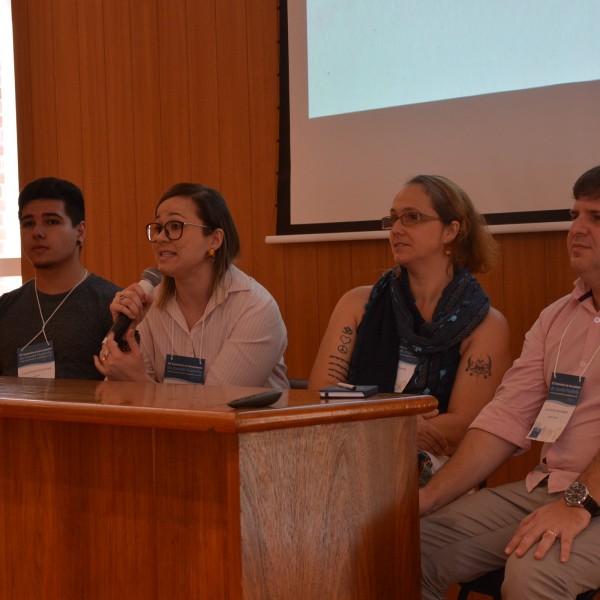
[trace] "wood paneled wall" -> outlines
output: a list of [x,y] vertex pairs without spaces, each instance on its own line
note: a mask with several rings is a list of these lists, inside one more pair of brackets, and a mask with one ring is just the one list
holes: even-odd
[[[142,226],[152,219],[156,199],[171,184],[189,179],[219,188],[229,203],[242,239],[241,267],[269,289],[278,302],[288,328],[289,346],[286,358],[291,377],[306,377],[335,301],[350,287],[374,282],[391,261],[387,241],[265,245],[264,236],[275,233],[278,136],[278,0],[13,0],[20,172],[21,184],[37,177],[52,175],[71,179],[83,188],[87,204],[88,235],[83,256],[89,269],[123,286],[138,280],[141,270],[154,263]],[[505,313],[511,325],[513,356],[519,353],[524,334],[544,306],[570,290],[572,281],[565,250],[565,232],[500,235],[499,262],[492,273],[480,278],[495,306]],[[31,275],[29,264],[24,264],[25,275]]]
[[[265,245],[264,236],[275,234],[278,136],[278,0],[12,0],[15,43],[20,184],[42,176],[61,176],[81,185],[86,198],[88,233],[83,256],[88,269],[124,286],[138,279],[142,270],[154,262],[142,226],[153,218],[154,202],[167,187],[178,181],[198,181],[219,189],[229,203],[243,243],[240,266],[269,289],[279,304],[288,329],[289,346],[286,359],[291,377],[307,377],[322,334],[337,299],[351,287],[373,283],[391,263],[387,241]],[[570,290],[573,278],[568,265],[564,232],[497,235],[500,251],[495,271],[480,278],[494,305],[509,318],[513,358],[519,355],[524,335],[543,307]],[[537,462],[538,449],[506,463],[489,481],[490,485],[520,478]],[[25,277],[32,275],[29,263],[23,263]]]

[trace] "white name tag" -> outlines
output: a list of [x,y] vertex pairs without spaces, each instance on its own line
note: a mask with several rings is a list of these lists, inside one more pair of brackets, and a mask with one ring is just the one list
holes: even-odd
[[400,393],[404,390],[414,373],[416,366],[418,363],[418,357],[414,355],[401,345],[399,353],[399,360],[396,379],[394,389],[394,393]]
[[21,377],[47,378],[55,378],[55,363],[53,347],[53,343],[50,341],[17,349],[17,354],[18,376]]
[[552,379],[548,395],[532,428],[528,435],[528,439],[546,442],[552,442],[556,441],[566,426],[577,405],[585,378],[556,372]]

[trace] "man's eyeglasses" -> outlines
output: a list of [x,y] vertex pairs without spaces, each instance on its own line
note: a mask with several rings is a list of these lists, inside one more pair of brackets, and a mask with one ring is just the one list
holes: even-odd
[[166,237],[170,240],[176,240],[180,239],[183,233],[184,226],[188,225],[191,226],[210,229],[208,225],[190,223],[177,220],[171,220],[164,224],[160,224],[155,222],[146,225],[146,232],[147,238],[150,242],[154,242],[159,235],[164,230]]
[[417,210],[409,210],[397,215],[392,215],[386,216],[381,219],[381,228],[384,230],[390,230],[398,220],[406,227],[413,227],[423,222],[434,221],[440,221],[440,218],[427,215]]

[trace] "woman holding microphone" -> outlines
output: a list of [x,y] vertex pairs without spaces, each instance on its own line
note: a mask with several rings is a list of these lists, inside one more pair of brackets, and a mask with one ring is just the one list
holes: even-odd
[[158,269],[164,278],[155,291],[156,300],[136,283],[116,294],[110,308],[115,319],[121,314],[131,319],[139,332],[140,342],[136,344],[133,326],[125,337],[130,351],[123,352],[110,334],[95,361],[97,369],[110,380],[199,383],[221,385],[287,388],[288,384],[283,356],[287,343],[287,333],[276,302],[266,289],[232,264],[240,250],[238,234],[227,205],[219,192],[206,186],[192,183],[179,183],[167,190],[157,203],[154,221],[146,226],[146,235],[152,245]]

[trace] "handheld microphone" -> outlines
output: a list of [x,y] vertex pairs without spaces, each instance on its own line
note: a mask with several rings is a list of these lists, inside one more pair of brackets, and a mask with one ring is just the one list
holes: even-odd
[[[155,268],[148,268],[143,271],[139,284],[146,294],[152,294],[153,290],[162,280],[162,274]],[[125,334],[132,322],[132,319],[121,313],[116,320],[108,333],[113,332],[115,342],[120,343],[124,334]]]

